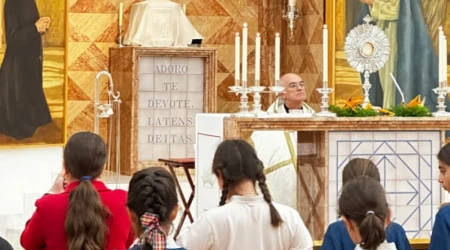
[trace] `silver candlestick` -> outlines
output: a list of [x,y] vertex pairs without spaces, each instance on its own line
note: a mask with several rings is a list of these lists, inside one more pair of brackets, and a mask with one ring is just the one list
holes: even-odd
[[276,80],[275,84],[273,85],[275,86],[270,86],[269,89],[270,89],[270,93],[276,93],[274,94],[278,95],[285,91],[285,87],[282,86],[280,82],[280,80]]
[[254,93],[254,100],[252,113],[256,115],[258,114],[265,113],[267,113],[261,110],[261,92],[262,92],[267,88],[264,86],[260,86],[260,82],[259,80],[255,80],[255,86],[250,87],[250,92],[253,93]]
[[336,117],[336,114],[328,110],[329,108],[329,93],[330,95],[333,91],[333,88],[328,88],[328,81],[323,81],[323,88],[318,88],[317,90],[322,96],[321,112],[315,114],[316,116],[325,117]]
[[242,81],[242,86],[239,86],[239,80],[235,80],[235,85],[230,87],[229,88],[231,92],[236,93],[236,95],[241,95],[240,100],[240,107],[239,105],[240,111],[241,112],[234,114],[235,116],[244,117],[253,116],[249,111],[248,99],[248,95],[250,92],[249,87],[248,89],[246,85],[246,81]]
[[447,94],[450,93],[450,89],[447,85],[447,81],[443,81],[439,82],[439,87],[432,90],[438,95],[437,101],[438,99],[437,111],[432,114],[433,116],[438,117],[446,117],[450,116],[450,113],[446,111],[445,99]]

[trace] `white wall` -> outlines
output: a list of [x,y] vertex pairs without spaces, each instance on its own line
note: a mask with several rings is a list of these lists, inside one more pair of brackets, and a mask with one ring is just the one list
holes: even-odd
[[[50,189],[57,175],[61,171],[63,160],[63,146],[54,146],[52,147],[39,147],[8,149],[0,149],[0,236],[4,237],[13,245],[14,249],[21,249],[19,240],[26,222],[31,216],[35,209],[34,202]],[[122,189],[127,190],[130,176],[121,176],[110,172],[102,174],[102,179],[110,189]],[[191,189],[187,181],[186,177],[178,177],[186,200],[189,196]],[[174,222],[177,226],[184,208],[183,208],[180,198],[179,203],[181,207],[179,214]],[[190,211],[195,211],[195,204],[193,204]],[[186,217],[185,226],[190,224]]]
[[18,234],[20,235],[26,221],[31,215],[34,210],[34,201],[48,191],[52,184],[56,176],[61,171],[63,159],[62,158],[63,146],[49,146],[47,147],[34,147],[7,149],[0,149],[0,198],[1,202],[0,209],[0,236],[5,237],[17,249]]

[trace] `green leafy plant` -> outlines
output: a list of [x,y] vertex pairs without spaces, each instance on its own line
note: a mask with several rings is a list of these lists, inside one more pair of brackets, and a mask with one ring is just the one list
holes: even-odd
[[343,108],[336,105],[330,105],[329,107],[329,111],[336,113],[338,117],[368,117],[377,116],[379,113],[375,110],[371,108],[369,109],[365,109],[360,106],[357,106],[353,108],[353,109],[349,107],[347,108]]
[[395,116],[404,117],[427,117],[432,116],[432,114],[428,107],[426,106],[417,105],[412,107],[408,107],[407,105],[397,105],[388,110],[392,111],[395,115]]

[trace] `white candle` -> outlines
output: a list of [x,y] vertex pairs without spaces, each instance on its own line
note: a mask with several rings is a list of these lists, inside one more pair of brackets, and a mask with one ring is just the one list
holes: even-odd
[[248,27],[247,23],[244,23],[243,26],[243,31],[242,44],[243,42],[242,49],[242,81],[245,82],[247,81],[247,57],[248,47],[247,49],[248,43]]
[[235,81],[236,79],[235,83],[237,84],[240,78],[240,37],[239,33],[236,33],[235,40]]
[[256,36],[255,54],[255,85],[259,85],[260,75],[260,62],[261,58],[260,54],[261,46],[261,40],[260,33],[257,33]]
[[[447,81],[447,62],[448,64],[447,59],[447,38],[448,37],[444,36],[444,49],[443,47],[444,53],[443,55],[444,59],[444,66],[442,66],[442,67],[444,71],[443,76],[444,74],[444,81]],[[445,86],[443,87],[448,87],[446,86]]]
[[287,4],[291,7],[295,7],[296,5],[296,0],[289,0],[289,4]]
[[276,85],[280,78],[280,34],[278,33],[276,33],[275,40],[275,85]]
[[438,66],[439,74],[438,72],[439,80],[438,78],[439,83],[443,81],[443,44],[443,31],[442,26],[439,26],[439,33],[438,37],[439,47],[438,52],[439,50],[438,57]]
[[[328,80],[328,34],[327,25],[324,25],[323,30],[323,80],[326,84]],[[324,88],[327,88],[327,86],[324,86]]]
[[120,2],[119,7],[119,26],[122,26],[123,22],[123,4],[124,3]]

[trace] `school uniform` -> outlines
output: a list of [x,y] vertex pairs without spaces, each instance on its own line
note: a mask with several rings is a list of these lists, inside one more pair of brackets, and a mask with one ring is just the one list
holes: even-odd
[[[387,243],[385,240],[385,242],[379,245],[376,250],[397,250],[395,243]],[[353,249],[356,250],[363,250],[365,249],[361,248],[359,244]]]
[[[63,250],[68,249],[67,237],[65,231],[65,221],[69,206],[69,196],[71,191],[80,184],[80,180],[69,184],[64,192],[60,194],[49,194],[42,197],[35,202],[36,210],[30,219],[26,224],[25,229],[22,234],[20,240],[22,247],[28,250]],[[91,182],[94,188],[98,193],[103,204],[109,213],[106,222],[108,230],[105,250],[124,250],[128,249],[136,238],[133,231],[131,222],[126,208],[127,192],[123,190],[109,190],[104,183],[100,181],[93,180]],[[84,216],[82,213],[77,216]]]
[[428,250],[433,250],[450,249],[450,205],[446,205],[439,209],[438,213],[436,215],[434,225],[432,231],[430,243]]
[[205,250],[209,249],[220,250],[252,249],[265,250],[279,250],[284,249],[307,250],[313,250],[313,244],[312,238],[297,211],[287,206],[275,203],[274,204],[283,221],[280,226],[274,228],[271,224],[270,209],[268,204],[264,199],[262,195],[254,196],[240,196],[236,195],[231,197],[228,203],[222,206],[211,209],[201,215],[186,231],[181,234],[177,240],[177,244],[190,250]]
[[[175,241],[174,241],[172,237],[167,237],[166,248],[166,250],[188,250],[186,249],[181,247],[177,245]],[[130,250],[139,250],[146,249],[144,248],[136,242]]]
[[[325,234],[322,245],[321,250],[351,250],[355,249],[355,244],[350,237],[343,221],[339,219],[339,221],[334,222],[329,225]],[[392,221],[386,229],[386,238],[387,242],[394,243],[397,250],[413,250],[406,235],[405,231],[402,226]]]

